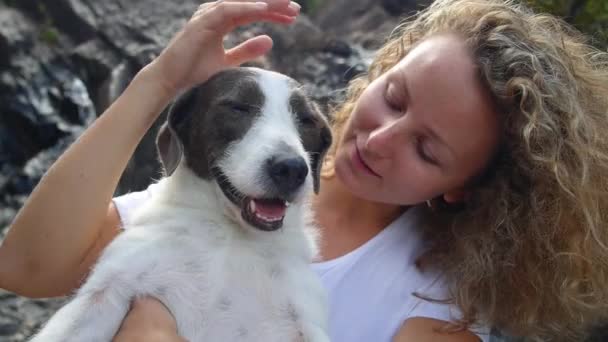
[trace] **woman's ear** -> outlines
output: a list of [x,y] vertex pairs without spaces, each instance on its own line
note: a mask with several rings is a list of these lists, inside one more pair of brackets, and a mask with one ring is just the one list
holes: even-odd
[[452,204],[460,203],[464,202],[467,198],[469,194],[467,190],[463,188],[459,188],[445,193],[443,196],[443,200],[447,203]]

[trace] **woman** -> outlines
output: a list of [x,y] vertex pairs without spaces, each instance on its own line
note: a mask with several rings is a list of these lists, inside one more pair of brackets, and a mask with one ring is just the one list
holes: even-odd
[[[437,0],[426,10],[399,26],[379,51],[367,74],[350,83],[347,101],[335,112],[334,144],[326,162],[321,191],[312,204],[323,236],[319,262],[312,265],[330,292],[330,331],[334,341],[474,341],[488,338],[486,326],[495,326],[516,335],[569,340],[580,338],[589,327],[606,318],[608,299],[608,239],[604,221],[608,212],[608,140],[603,133],[608,131],[608,56],[586,45],[578,34],[550,16],[537,16],[515,4],[498,0]],[[272,41],[267,36],[256,37],[231,50],[224,51],[221,38],[236,26],[259,20],[290,24],[298,13],[298,6],[285,0],[269,0],[264,2],[226,1],[204,4],[157,59],[141,70],[123,94],[48,171],[14,221],[0,251],[0,287],[34,297],[62,295],[77,287],[104,247],[120,232],[120,220],[128,221],[130,210],[146,199],[147,191],[110,200],[119,178],[138,141],[173,96],[223,69],[267,53]],[[179,341],[171,315],[155,300],[138,301],[115,339],[119,341]]]

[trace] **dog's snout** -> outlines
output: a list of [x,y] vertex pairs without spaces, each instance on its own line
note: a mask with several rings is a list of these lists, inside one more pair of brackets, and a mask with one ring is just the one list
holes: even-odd
[[268,159],[268,172],[271,179],[274,184],[281,193],[286,194],[292,193],[296,190],[303,184],[308,173],[308,168],[305,160],[301,157],[275,158]]

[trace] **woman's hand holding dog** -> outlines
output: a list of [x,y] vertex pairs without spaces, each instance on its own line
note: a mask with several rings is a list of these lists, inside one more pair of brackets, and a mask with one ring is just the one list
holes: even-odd
[[223,44],[223,37],[237,27],[259,21],[263,21],[286,24],[292,23],[299,12],[300,6],[294,2],[287,0],[268,0],[262,1],[240,0],[222,0],[202,4],[183,28],[171,41],[161,54],[149,65],[145,68],[166,91],[171,98],[180,92],[206,80],[218,71],[230,67],[236,66],[265,54],[272,47],[272,41],[270,37],[263,35],[254,37],[233,48],[225,50]]
[[168,309],[159,301],[149,297],[135,300],[132,304],[131,309],[118,332],[112,342],[135,342],[139,341],[146,342],[184,342],[187,340],[177,335],[177,324]]

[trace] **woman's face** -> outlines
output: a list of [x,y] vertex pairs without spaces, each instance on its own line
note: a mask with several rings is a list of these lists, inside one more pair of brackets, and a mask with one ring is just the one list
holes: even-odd
[[346,126],[336,154],[335,165],[336,172],[342,181],[355,195],[373,201],[403,205],[416,204],[441,195],[449,202],[456,201],[463,192],[465,183],[484,169],[496,149],[499,138],[499,121],[488,92],[479,80],[476,69],[464,40],[454,35],[442,35],[428,38],[417,45],[396,65],[369,85],[359,98]]

